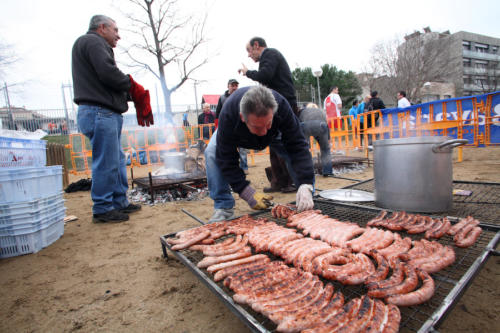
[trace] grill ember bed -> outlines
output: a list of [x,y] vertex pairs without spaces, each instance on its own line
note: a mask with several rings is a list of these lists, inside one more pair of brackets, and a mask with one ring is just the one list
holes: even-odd
[[201,187],[207,187],[207,180],[206,175],[203,171],[190,173],[186,172],[159,176],[153,176],[149,171],[148,177],[136,178],[133,177],[133,169],[131,169],[132,188],[135,184],[139,187],[148,189],[151,196],[151,201],[154,202],[154,195],[156,191],[170,189],[179,186],[189,190],[195,191]]
[[[495,228],[489,225],[480,225],[484,228],[482,234],[473,246],[463,249],[453,246],[453,239],[449,236],[445,236],[438,241],[442,244],[452,246],[456,253],[456,260],[454,264],[432,275],[435,282],[435,292],[431,300],[421,305],[408,307],[400,307],[401,313],[400,332],[428,332],[436,329],[461,296],[487,259],[493,252],[500,238],[500,232]],[[233,292],[220,282],[215,282],[212,277],[205,269],[201,269],[196,266],[203,258],[203,254],[197,251],[181,250],[182,251],[168,251],[185,265],[241,320],[254,332],[272,332],[276,331],[276,325],[270,320],[261,314],[254,311],[248,306],[235,303],[232,298]],[[370,207],[365,207],[340,203],[315,200],[315,208],[322,210],[322,213],[342,221],[349,221],[358,223],[361,227],[365,227],[368,221],[378,215],[381,209]],[[344,286],[337,281],[321,280],[332,283],[336,291],[340,291],[344,294],[346,302],[352,299],[366,294],[367,290],[364,286]],[[281,225],[285,225],[286,221],[282,219],[276,219],[271,216],[270,211],[253,214],[254,218],[264,217]],[[175,237],[175,232],[164,236],[160,237],[164,256],[168,259],[167,250],[171,247],[166,240],[171,237]],[[421,239],[421,235],[409,235],[405,233],[400,234],[415,239]],[[265,253],[273,260],[280,260],[270,253]]]

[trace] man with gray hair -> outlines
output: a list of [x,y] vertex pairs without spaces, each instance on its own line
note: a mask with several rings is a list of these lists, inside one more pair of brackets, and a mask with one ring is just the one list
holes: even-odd
[[[261,150],[271,145],[280,145],[277,149],[283,153],[293,172],[293,176],[298,188],[296,199],[297,206],[299,211],[313,209],[312,195],[314,180],[314,173],[312,160],[307,143],[299,123],[286,99],[278,93],[263,86],[241,88],[235,91],[224,104],[220,115],[218,128],[212,137],[205,151],[207,177],[210,196],[214,201],[215,212],[209,221],[214,222],[234,218],[234,207],[235,201],[231,193],[231,188],[255,210],[268,209],[272,196],[256,191],[246,179],[245,174],[238,164],[239,156],[237,148],[241,147],[251,149]],[[283,141],[276,143],[274,139],[281,132]]]
[[132,76],[124,74],[116,65],[113,49],[120,38],[115,21],[105,15],[96,15],[91,18],[88,32],[77,39],[74,44],[72,51],[72,70],[74,94],[74,102],[79,105],[77,119],[79,130],[89,138],[92,146],[92,181],[91,196],[94,204],[93,209],[93,222],[121,222],[129,219],[128,214],[139,210],[142,206],[129,203],[127,196],[128,184],[127,180],[125,155],[121,146],[121,133],[123,121],[122,114],[128,110],[128,101],[133,101],[136,109],[138,123],[142,126],[150,126],[153,122],[153,116],[150,104],[149,92],[133,80]]

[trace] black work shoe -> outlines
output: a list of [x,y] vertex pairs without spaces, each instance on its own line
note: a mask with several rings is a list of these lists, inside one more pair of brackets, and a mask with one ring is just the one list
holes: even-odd
[[123,222],[129,220],[129,219],[128,215],[119,211],[115,209],[101,214],[93,214],[93,222],[96,223],[114,223]]
[[264,187],[263,190],[264,193],[267,193],[280,192],[281,189],[278,187],[274,187],[270,186],[268,187]]
[[296,192],[297,190],[295,186],[289,185],[291,186],[287,186],[280,189],[281,192],[284,193],[289,193]]
[[141,205],[138,205],[130,203],[128,206],[123,208],[119,209],[119,212],[128,214],[141,210]]

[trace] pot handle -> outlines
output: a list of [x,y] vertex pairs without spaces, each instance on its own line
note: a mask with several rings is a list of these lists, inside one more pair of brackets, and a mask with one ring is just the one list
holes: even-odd
[[452,149],[454,148],[468,143],[468,139],[451,139],[453,140],[448,140],[439,144],[433,145],[432,150],[435,153],[448,152]]

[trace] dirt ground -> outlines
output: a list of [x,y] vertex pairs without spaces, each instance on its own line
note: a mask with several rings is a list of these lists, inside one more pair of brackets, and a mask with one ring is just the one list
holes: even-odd
[[[91,219],[91,201],[89,192],[64,193],[67,215],[76,215],[79,220],[67,223],[63,237],[38,253],[0,260],[0,332],[232,332],[236,333],[249,331],[231,311],[180,262],[172,258],[168,261],[163,259],[159,236],[197,226],[198,222],[181,212],[181,207],[205,221],[212,214],[212,201],[208,197],[200,201],[167,203],[154,206],[144,205],[141,211],[132,215],[130,221],[118,224],[92,224]],[[494,255],[487,262],[442,326],[439,332],[498,332],[500,301],[500,257]],[[465,149],[463,163],[454,163],[454,180],[460,180],[500,182],[500,148]],[[268,184],[263,170],[268,164],[268,156],[258,156],[250,170],[249,178],[256,188],[261,189]],[[321,189],[339,188],[351,184],[348,180],[317,177],[317,187]],[[367,168],[363,173],[344,175],[350,178],[368,179],[373,177],[373,168]],[[246,203],[238,199],[236,204],[237,214],[243,214],[251,212]],[[276,194],[275,202],[295,201],[295,194]],[[148,167],[134,168],[134,174],[138,176],[147,175]],[[71,182],[76,181],[78,177],[71,177]]]

